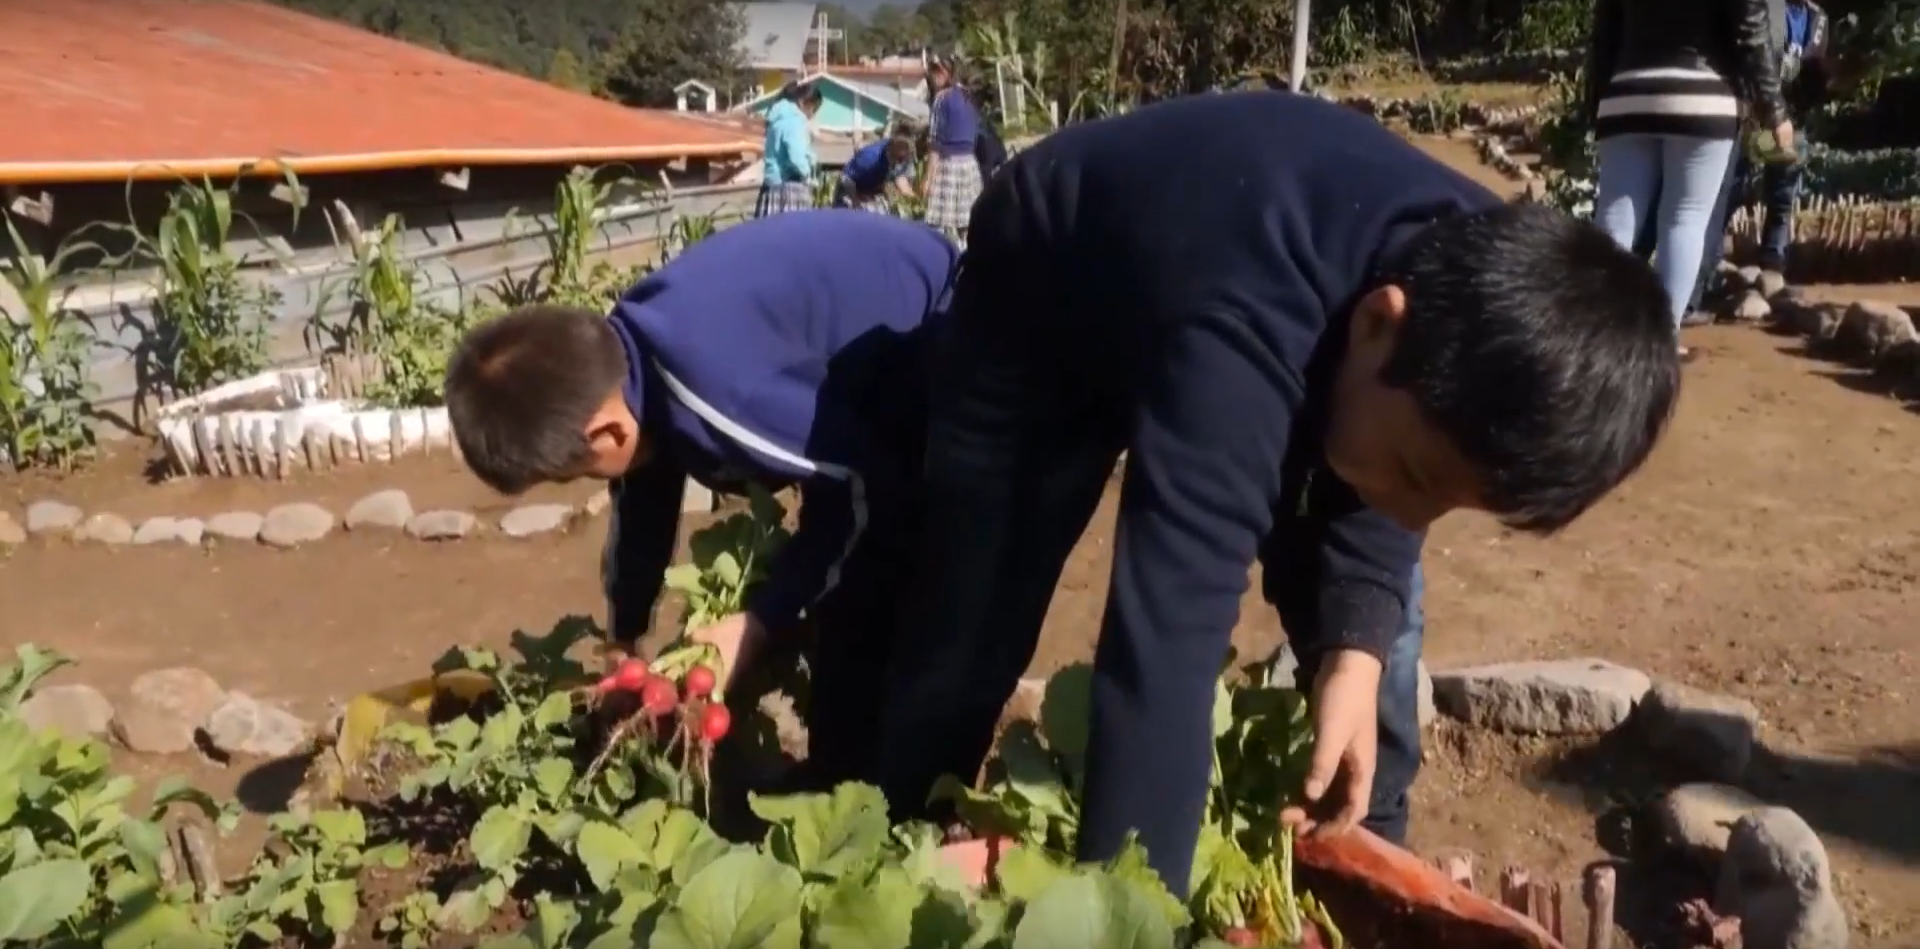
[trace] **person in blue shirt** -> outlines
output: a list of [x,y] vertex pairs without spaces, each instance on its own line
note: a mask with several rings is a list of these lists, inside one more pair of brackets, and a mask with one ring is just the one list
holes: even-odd
[[756,202],[754,217],[760,217],[813,208],[813,176],[817,166],[810,123],[823,101],[823,94],[814,83],[789,83],[766,113],[763,164],[763,180]]
[[903,196],[912,193],[912,185],[908,178],[911,173],[914,150],[912,140],[904,135],[897,134],[862,147],[854,153],[842,170],[835,192],[834,203],[835,207],[885,210],[885,204],[881,199],[888,196]]
[[744,613],[692,634],[742,662],[772,637],[792,636],[803,612],[814,629],[809,769],[821,787],[858,775],[875,740],[881,693],[870,685],[885,670],[896,602],[918,541],[917,471],[924,444],[924,345],[958,253],[939,233],[917,222],[853,211],[820,210],[748,221],[699,242],[632,287],[608,313],[542,304],[518,309],[468,332],[451,358],[445,388],[447,411],[466,465],[491,488],[514,495],[540,483],[599,477],[611,481],[612,515],[603,563],[611,639],[628,647],[646,630],[675,546],[683,485],[688,477],[721,492],[799,485],[803,501],[796,532],[750,597]]
[[1169,889],[1186,893],[1209,784],[1214,689],[1255,563],[1299,658],[1315,740],[1301,808],[1285,818],[1320,834],[1361,823],[1395,841],[1405,832],[1405,790],[1419,764],[1418,724],[1380,719],[1413,715],[1411,669],[1415,577],[1426,526],[1453,509],[1486,510],[1517,530],[1549,534],[1573,521],[1640,467],[1668,422],[1682,379],[1667,300],[1654,270],[1595,226],[1539,204],[1508,204],[1361,113],[1292,92],[1240,92],[1182,98],[1059,130],[1008,160],[971,210],[966,253],[931,369],[921,559],[899,629],[874,777],[899,817],[942,817],[924,803],[941,775],[977,776],[1006,703],[1029,664],[1061,569],[1125,454],[1110,585],[1094,662],[1079,856],[1108,859],[1134,834]]

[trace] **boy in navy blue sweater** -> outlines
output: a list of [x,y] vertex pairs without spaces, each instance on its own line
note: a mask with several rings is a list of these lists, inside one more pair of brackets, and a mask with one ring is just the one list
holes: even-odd
[[880,696],[870,683],[884,672],[896,602],[917,540],[917,472],[924,444],[924,330],[951,277],[958,251],[938,233],[918,223],[861,212],[829,210],[769,217],[737,225],[695,245],[632,288],[609,314],[540,305],[516,310],[467,334],[450,363],[445,393],[453,430],[469,467],[492,488],[513,495],[541,482],[609,478],[614,501],[603,570],[614,641],[629,645],[646,629],[674,548],[685,478],[727,493],[753,483],[772,490],[799,483],[803,500],[796,532],[742,614],[693,634],[744,658],[769,636],[789,632],[803,611],[821,633],[814,648],[809,770],[818,782],[856,777],[874,740]]
[[[1518,529],[1546,534],[1570,522],[1639,467],[1663,429],[1680,387],[1674,335],[1654,272],[1593,226],[1540,206],[1508,205],[1362,115],[1283,91],[1184,98],[1059,131],[1012,159],[979,199],[933,371],[924,488],[928,501],[918,588],[898,643],[877,776],[892,805],[910,815],[943,772],[971,779],[988,749],[999,712],[1031,658],[1054,585],[1122,450],[1127,456],[1110,590],[1096,660],[1080,855],[1106,859],[1135,831],[1166,884],[1185,893],[1209,778],[1213,690],[1254,564],[1300,656],[1314,711],[1315,754],[1296,825],[1333,833],[1359,821],[1397,838],[1419,752],[1410,696],[1379,696],[1401,649],[1425,527],[1450,509],[1485,509]],[[1381,747],[1380,708],[1398,711]]]
[[903,135],[897,135],[865,146],[855,152],[841,171],[833,202],[836,207],[877,209],[883,207],[879,200],[889,196],[898,197],[910,194],[913,187],[908,179],[912,171],[913,142]]

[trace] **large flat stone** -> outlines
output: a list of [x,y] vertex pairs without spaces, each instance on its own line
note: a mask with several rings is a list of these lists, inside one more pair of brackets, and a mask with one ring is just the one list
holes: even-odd
[[1576,659],[1503,663],[1437,672],[1432,676],[1436,708],[1445,715],[1479,726],[1527,734],[1560,735],[1601,734],[1624,723],[1653,684],[1645,673],[1600,659]]

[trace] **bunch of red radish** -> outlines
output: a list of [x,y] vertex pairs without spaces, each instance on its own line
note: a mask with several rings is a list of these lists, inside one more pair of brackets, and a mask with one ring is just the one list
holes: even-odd
[[626,659],[594,689],[603,698],[622,693],[638,696],[640,712],[657,730],[660,723],[678,711],[681,725],[689,744],[710,747],[725,737],[731,726],[731,716],[725,705],[710,700],[717,683],[714,672],[705,665],[692,666],[679,685],[666,676],[653,672],[644,660]]

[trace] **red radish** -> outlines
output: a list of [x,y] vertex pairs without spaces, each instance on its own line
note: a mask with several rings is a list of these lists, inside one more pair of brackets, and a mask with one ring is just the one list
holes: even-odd
[[710,695],[714,689],[716,684],[715,676],[712,670],[703,665],[698,665],[691,668],[685,678],[685,696],[689,699],[702,699]]
[[670,680],[660,676],[648,676],[640,688],[642,710],[650,717],[658,718],[671,712],[678,703],[677,691]]
[[1301,938],[1298,944],[1299,949],[1326,949],[1327,945],[1318,926],[1311,921],[1303,921],[1303,926]]
[[1244,927],[1236,927],[1226,930],[1221,939],[1232,947],[1259,947],[1258,937],[1251,929]]
[[616,691],[619,687],[616,677],[612,675],[608,675],[600,680],[596,687],[596,691],[602,694],[606,694]]
[[730,729],[731,720],[730,713],[726,707],[721,705],[710,705],[702,710],[699,725],[701,735],[707,743],[716,743],[725,737]]
[[641,659],[626,659],[618,666],[612,677],[618,688],[628,691],[641,691],[649,679],[649,670],[647,664]]

